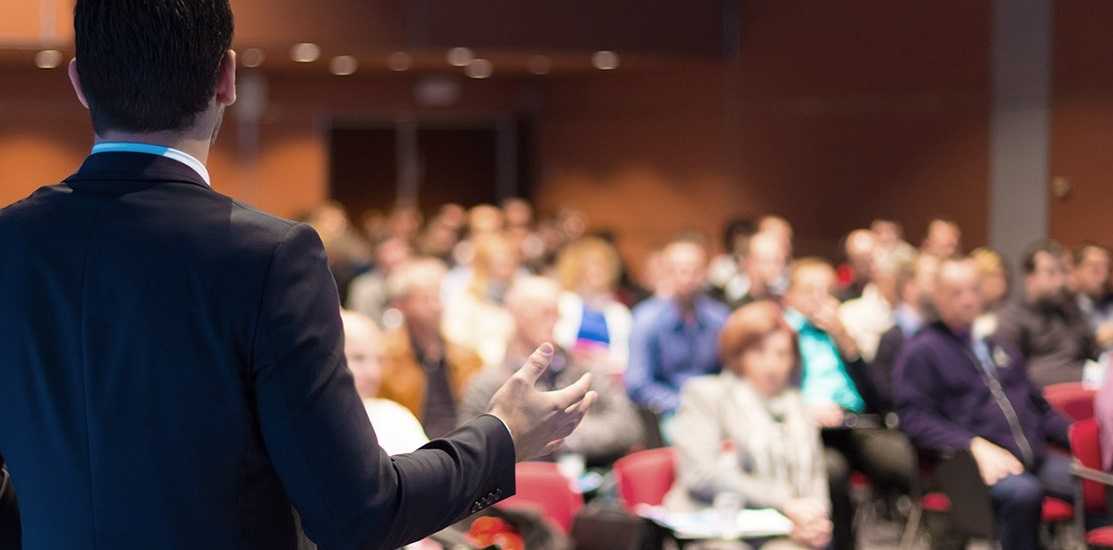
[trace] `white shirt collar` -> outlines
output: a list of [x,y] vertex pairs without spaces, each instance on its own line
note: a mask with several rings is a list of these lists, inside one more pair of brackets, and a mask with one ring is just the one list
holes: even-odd
[[211,186],[210,176],[205,165],[194,156],[174,148],[149,144],[132,142],[117,142],[110,141],[95,144],[90,154],[117,152],[140,153],[165,157],[178,161],[194,170],[203,180],[207,185]]

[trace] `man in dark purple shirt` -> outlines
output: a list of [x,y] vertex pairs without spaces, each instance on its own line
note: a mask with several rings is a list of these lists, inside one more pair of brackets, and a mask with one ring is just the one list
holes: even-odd
[[970,450],[985,483],[990,487],[998,534],[1003,548],[1018,550],[1037,549],[1042,500],[1046,494],[1068,499],[1072,490],[1067,457],[1046,451],[1047,440],[1067,447],[1068,421],[1051,409],[1027,376],[1024,359],[1016,350],[987,339],[972,338],[972,323],[982,311],[975,266],[968,258],[942,262],[933,298],[940,321],[926,327],[909,342],[898,359],[894,384],[901,426],[919,449],[943,453]]

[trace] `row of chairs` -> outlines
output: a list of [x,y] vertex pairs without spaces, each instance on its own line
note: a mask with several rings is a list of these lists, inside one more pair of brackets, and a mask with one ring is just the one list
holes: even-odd
[[[1106,491],[1113,491],[1113,476],[1101,471],[1099,432],[1094,416],[1094,391],[1077,384],[1063,384],[1047,388],[1045,395],[1052,406],[1074,421],[1070,433],[1074,465],[1073,471],[1078,481],[1076,498],[1077,506],[1056,498],[1046,498],[1043,508],[1043,522],[1050,525],[1068,526],[1073,522],[1078,533],[1084,533],[1084,539],[1090,548],[1113,549],[1113,527],[1105,527],[1085,532],[1085,517],[1113,513],[1108,509]],[[562,532],[570,534],[575,518],[584,505],[582,496],[573,489],[554,463],[522,463],[517,468],[517,495],[501,504],[507,507],[532,507],[538,510]],[[620,500],[626,510],[633,515],[639,505],[660,505],[675,481],[676,452],[666,447],[635,452],[618,460],[613,467]],[[954,490],[923,493],[914,514],[925,512],[949,515],[953,519],[985,516],[967,511],[969,499],[950,497]],[[967,532],[980,538],[992,538],[992,525],[972,525]]]

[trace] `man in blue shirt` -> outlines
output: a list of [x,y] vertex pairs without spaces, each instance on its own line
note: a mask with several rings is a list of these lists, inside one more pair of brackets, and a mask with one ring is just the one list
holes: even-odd
[[882,422],[865,420],[879,417],[882,411],[873,381],[853,339],[839,320],[837,300],[834,295],[836,281],[835,270],[827,263],[818,259],[801,259],[792,266],[785,301],[787,322],[797,332],[801,371],[801,391],[816,421],[823,429],[824,446],[828,449],[827,462],[832,501],[832,516],[835,527],[834,548],[854,548],[853,507],[849,492],[849,472],[863,471],[882,491],[908,493],[915,463],[911,447],[901,432],[886,428]]
[[688,238],[679,238],[667,246],[664,252],[666,275],[672,292],[666,297],[657,296],[635,308],[630,343],[630,356],[625,378],[628,393],[634,402],[665,418],[670,417],[678,405],[681,387],[689,378],[719,371],[718,346],[719,332],[729,313],[727,308],[704,293],[707,258],[705,249],[699,241]]

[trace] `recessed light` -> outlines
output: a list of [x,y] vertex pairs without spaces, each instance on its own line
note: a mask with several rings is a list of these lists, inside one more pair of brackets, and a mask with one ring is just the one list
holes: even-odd
[[471,61],[465,69],[466,75],[472,78],[479,79],[484,79],[490,77],[493,73],[493,65],[489,60],[478,58]]
[[391,53],[387,60],[387,65],[390,70],[398,72],[405,71],[411,68],[412,64],[412,56],[405,52],[399,52]]
[[458,67],[467,67],[475,58],[473,51],[471,49],[463,47],[456,47],[449,50],[446,57],[449,64]]
[[619,67],[619,57],[614,51],[596,51],[592,57],[592,62],[595,67],[600,70],[613,70]]
[[50,49],[37,52],[35,56],[35,65],[41,69],[53,69],[58,67],[62,63],[63,57],[63,53],[57,50]]
[[301,63],[310,63],[316,61],[319,57],[321,52],[319,45],[312,43],[297,43],[291,49],[291,58],[295,61]]
[[249,48],[244,50],[240,58],[244,67],[251,68],[257,68],[265,61],[265,52],[259,48]]
[[342,76],[347,76],[355,73],[358,69],[358,60],[354,56],[348,55],[333,57],[330,63],[330,72],[335,75]]

